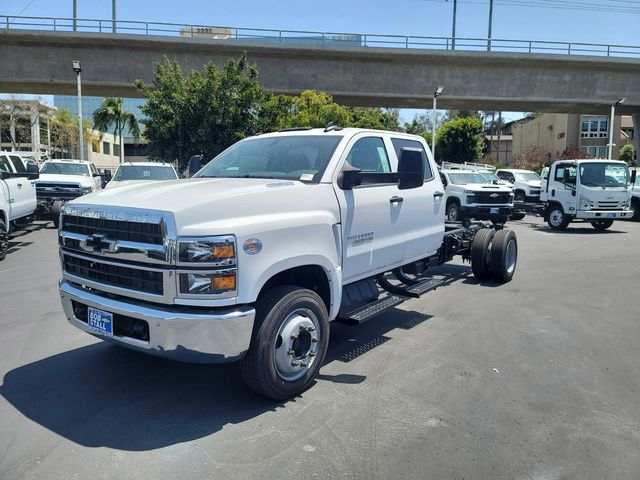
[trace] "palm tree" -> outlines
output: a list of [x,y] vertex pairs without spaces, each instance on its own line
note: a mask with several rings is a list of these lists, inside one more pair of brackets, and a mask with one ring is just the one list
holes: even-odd
[[123,98],[108,97],[103,100],[101,105],[93,114],[94,127],[99,130],[107,130],[113,126],[114,136],[118,136],[120,143],[120,163],[123,163],[123,155],[124,151],[122,137],[122,133],[126,126],[135,138],[140,138],[140,131],[137,119],[134,113],[124,110],[123,102]]

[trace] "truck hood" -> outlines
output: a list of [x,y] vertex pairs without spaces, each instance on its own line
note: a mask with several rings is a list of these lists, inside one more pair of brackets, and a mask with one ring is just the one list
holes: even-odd
[[469,190],[477,192],[500,192],[511,193],[513,188],[509,185],[496,184],[488,185],[490,184],[485,185],[477,184],[467,184],[462,186],[466,189],[464,190]]
[[264,222],[266,218],[275,221],[289,217],[303,217],[314,212],[328,212],[336,210],[336,199],[330,184],[307,184],[297,181],[266,179],[222,178],[195,178],[189,179],[135,183],[105,190],[85,196],[71,203],[98,207],[117,208],[133,208],[173,213],[179,235],[206,235],[231,232],[242,224]]
[[34,182],[39,183],[50,183],[79,184],[85,186],[93,186],[93,180],[91,177],[70,175],[54,174],[40,174],[39,179]]
[[541,188],[541,180],[533,180],[531,181],[527,181],[526,183],[529,187],[536,188]]

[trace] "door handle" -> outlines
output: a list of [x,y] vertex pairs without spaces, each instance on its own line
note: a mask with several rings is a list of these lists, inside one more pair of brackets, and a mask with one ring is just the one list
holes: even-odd
[[18,183],[17,186],[18,188],[22,188],[22,183]]
[[404,201],[403,197],[394,196],[390,198],[390,203],[392,204],[401,203]]
[[437,191],[433,193],[434,198],[444,197],[442,196],[444,196],[444,192]]

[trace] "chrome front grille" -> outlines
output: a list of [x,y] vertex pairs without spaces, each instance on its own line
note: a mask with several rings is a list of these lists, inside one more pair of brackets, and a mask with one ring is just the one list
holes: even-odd
[[53,199],[66,200],[73,200],[83,195],[79,184],[38,182],[36,184],[36,195],[38,200],[49,200]]
[[475,192],[474,195],[474,203],[479,204],[492,204],[496,205],[501,204],[511,204],[511,193],[482,192]]
[[64,271],[70,274],[80,278],[118,287],[156,295],[163,295],[164,291],[163,284],[163,276],[161,271],[141,269],[126,265],[119,265],[108,263],[104,263],[96,260],[63,254],[63,263]]
[[598,201],[597,204],[597,210],[624,210],[624,202],[614,201]]
[[106,292],[166,303],[172,303],[176,294],[175,277],[175,250],[176,230],[172,214],[131,208],[97,207],[73,203],[63,206],[59,239],[63,276],[70,281]]

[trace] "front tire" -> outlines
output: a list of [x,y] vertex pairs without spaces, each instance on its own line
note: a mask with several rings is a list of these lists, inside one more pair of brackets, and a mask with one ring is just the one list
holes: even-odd
[[295,286],[280,286],[268,291],[259,298],[256,304],[256,318],[250,348],[241,363],[242,375],[248,386],[259,394],[274,400],[282,400],[294,397],[309,388],[312,384],[323,362],[328,346],[330,324],[326,307],[322,299],[313,291]]
[[631,220],[639,221],[640,219],[640,199],[636,198],[632,198],[631,204],[630,208],[633,213]]
[[606,230],[612,226],[614,222],[613,220],[601,220],[597,221],[591,222],[591,224],[595,230],[599,231],[603,231]]
[[7,227],[4,219],[0,219],[0,262],[6,258],[6,254],[8,249],[8,238]]
[[526,199],[524,192],[520,191],[518,191],[515,193],[514,202],[523,203],[525,202],[525,197]]
[[548,218],[547,222],[550,228],[557,231],[566,229],[571,219],[569,219],[560,205],[553,205],[549,207]]
[[447,207],[447,219],[452,222],[460,221],[461,219],[460,211],[460,207],[458,203],[455,201],[451,201]]

